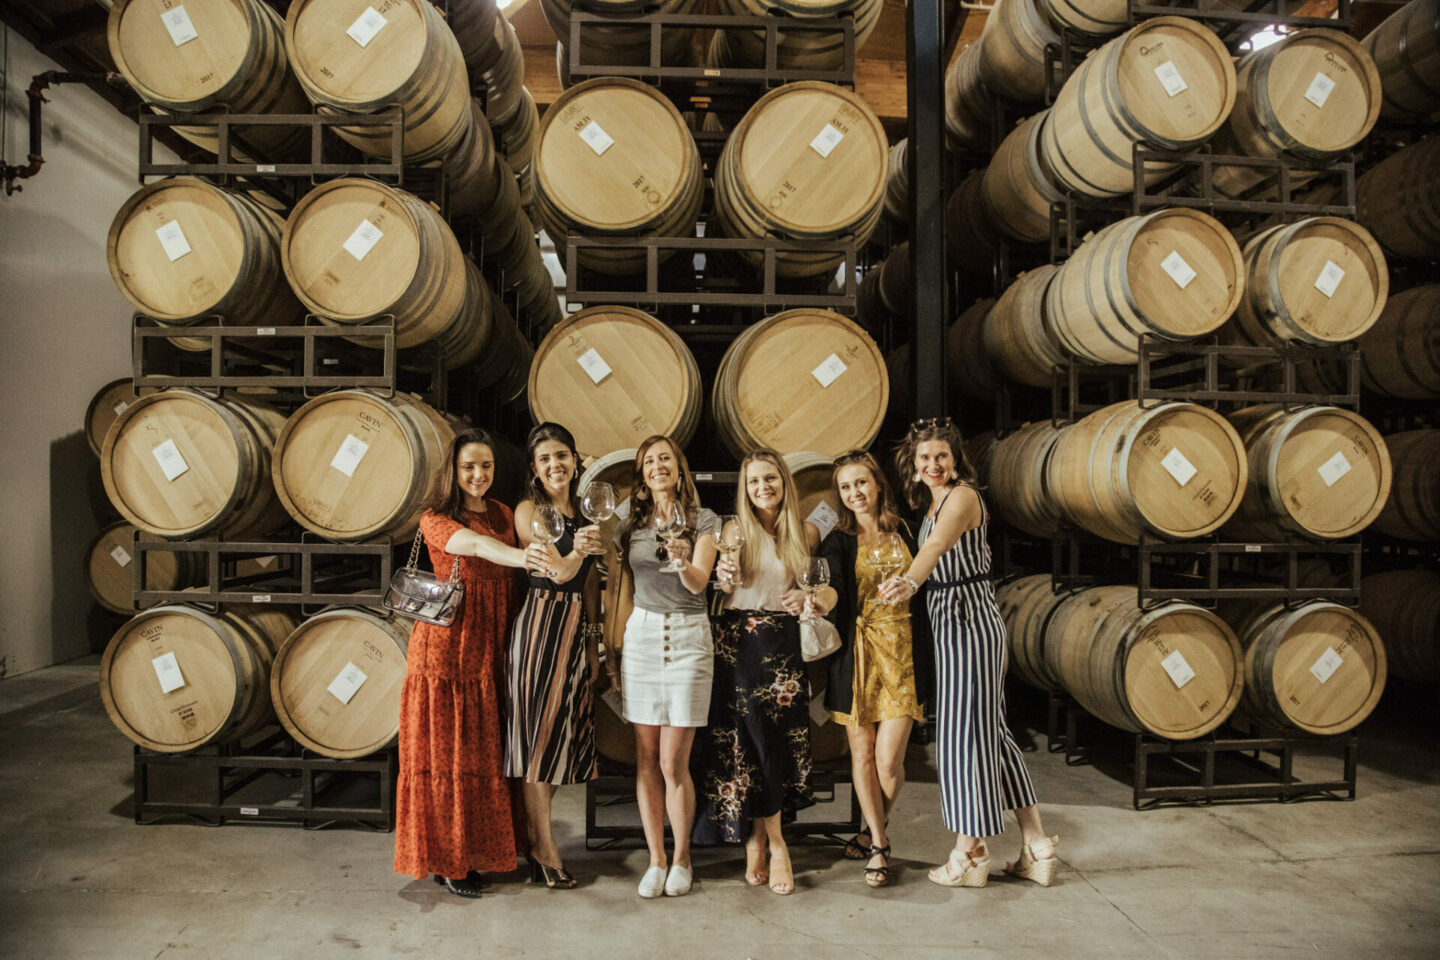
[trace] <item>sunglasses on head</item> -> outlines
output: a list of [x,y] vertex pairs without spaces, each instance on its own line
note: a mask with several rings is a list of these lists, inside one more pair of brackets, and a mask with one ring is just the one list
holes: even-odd
[[954,427],[954,421],[949,415],[944,417],[926,418],[914,421],[910,426],[909,431],[912,435],[931,428]]
[[863,463],[867,462],[871,459],[868,451],[856,449],[848,452],[841,455],[834,460],[834,466],[838,467],[857,462]]

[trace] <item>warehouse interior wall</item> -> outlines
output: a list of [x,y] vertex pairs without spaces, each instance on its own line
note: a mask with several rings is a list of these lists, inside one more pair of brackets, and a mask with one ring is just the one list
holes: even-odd
[[[0,199],[0,412],[0,528],[5,538],[0,554],[0,680],[92,652],[86,619],[93,619],[84,566],[85,550],[108,510],[100,485],[99,466],[84,438],[83,421],[88,402],[100,385],[130,373],[129,306],[114,287],[106,263],[106,236],[113,214],[136,188],[138,125],[81,84],[66,84],[46,91],[43,139],[44,166],[35,177],[19,182],[24,190]],[[28,88],[34,75],[61,68],[14,32],[6,29],[4,160],[23,165],[28,151]],[[157,145],[156,160],[175,158]]]

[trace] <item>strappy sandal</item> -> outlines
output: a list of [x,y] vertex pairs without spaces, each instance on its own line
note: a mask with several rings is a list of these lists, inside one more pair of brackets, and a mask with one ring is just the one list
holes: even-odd
[[845,858],[851,860],[859,860],[868,859],[869,853],[870,845],[861,843],[859,838],[863,835],[868,835],[861,833],[845,841],[842,852]]
[[[1005,871],[1009,875],[1032,881],[1047,887],[1051,884],[1058,862],[1053,849],[1059,842],[1058,836],[1051,836],[1030,844],[1023,844],[1019,860],[1015,862],[1006,864]],[[1040,857],[1035,854],[1048,852],[1048,856]]]
[[[769,874],[767,862],[768,844],[762,846],[756,851],[748,842],[745,846],[747,863],[745,878],[747,885],[756,886],[768,884]],[[750,865],[752,857],[752,852],[758,852],[759,864],[755,870],[751,872]]]
[[887,863],[878,867],[871,867],[867,866],[864,870],[864,878],[867,885],[872,888],[879,888],[887,885],[889,881],[889,871],[888,858],[891,852],[891,847],[888,843],[885,847],[873,846],[869,850],[870,860],[877,856],[886,858]]
[[929,871],[928,878],[934,883],[949,887],[984,887],[988,882],[990,858],[988,852],[982,857],[977,858],[968,853],[953,848],[945,863]]

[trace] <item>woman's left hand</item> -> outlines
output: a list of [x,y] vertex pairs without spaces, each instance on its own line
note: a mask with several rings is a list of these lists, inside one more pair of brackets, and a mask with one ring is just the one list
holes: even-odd
[[906,602],[914,596],[915,592],[909,582],[899,577],[891,577],[882,583],[877,590],[878,595],[888,603],[895,604]]
[[793,589],[782,595],[780,601],[783,608],[787,613],[793,616],[801,616],[805,611],[808,595],[806,591],[799,589]]
[[600,555],[605,551],[601,538],[600,528],[598,524],[591,524],[576,531],[574,543],[574,547],[577,552],[587,555]]

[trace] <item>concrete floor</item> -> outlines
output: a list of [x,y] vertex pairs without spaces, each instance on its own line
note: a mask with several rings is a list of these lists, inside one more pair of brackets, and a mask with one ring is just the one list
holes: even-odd
[[[949,841],[940,822],[929,748],[911,748],[912,775],[892,827],[898,882],[877,892],[863,886],[860,866],[827,847],[796,847],[797,893],[784,898],[744,884],[738,850],[698,851],[696,891],[684,900],[640,901],[633,890],[646,858],[639,848],[587,853],[583,841],[583,789],[567,787],[557,798],[563,849],[581,889],[556,893],[500,877],[480,901],[467,901],[391,872],[391,835],[350,830],[245,824],[216,829],[179,822],[137,827],[130,818],[131,750],[106,717],[97,694],[95,657],[6,680],[0,689],[0,958],[185,958],[474,957],[889,958],[975,956],[1074,958],[1440,957],[1440,762],[1433,703],[1422,720],[1403,716],[1403,699],[1390,695],[1362,732],[1360,795],[1357,801],[1132,810],[1122,759],[1099,757],[1095,766],[1071,766],[1042,750],[1028,754],[1049,830],[1062,836],[1059,881],[1048,890],[998,876],[983,890],[948,890],[926,882],[923,868],[942,858]],[[997,860],[1014,856],[1014,827],[996,846]],[[1336,763],[1315,761],[1298,772],[1329,776]]]

